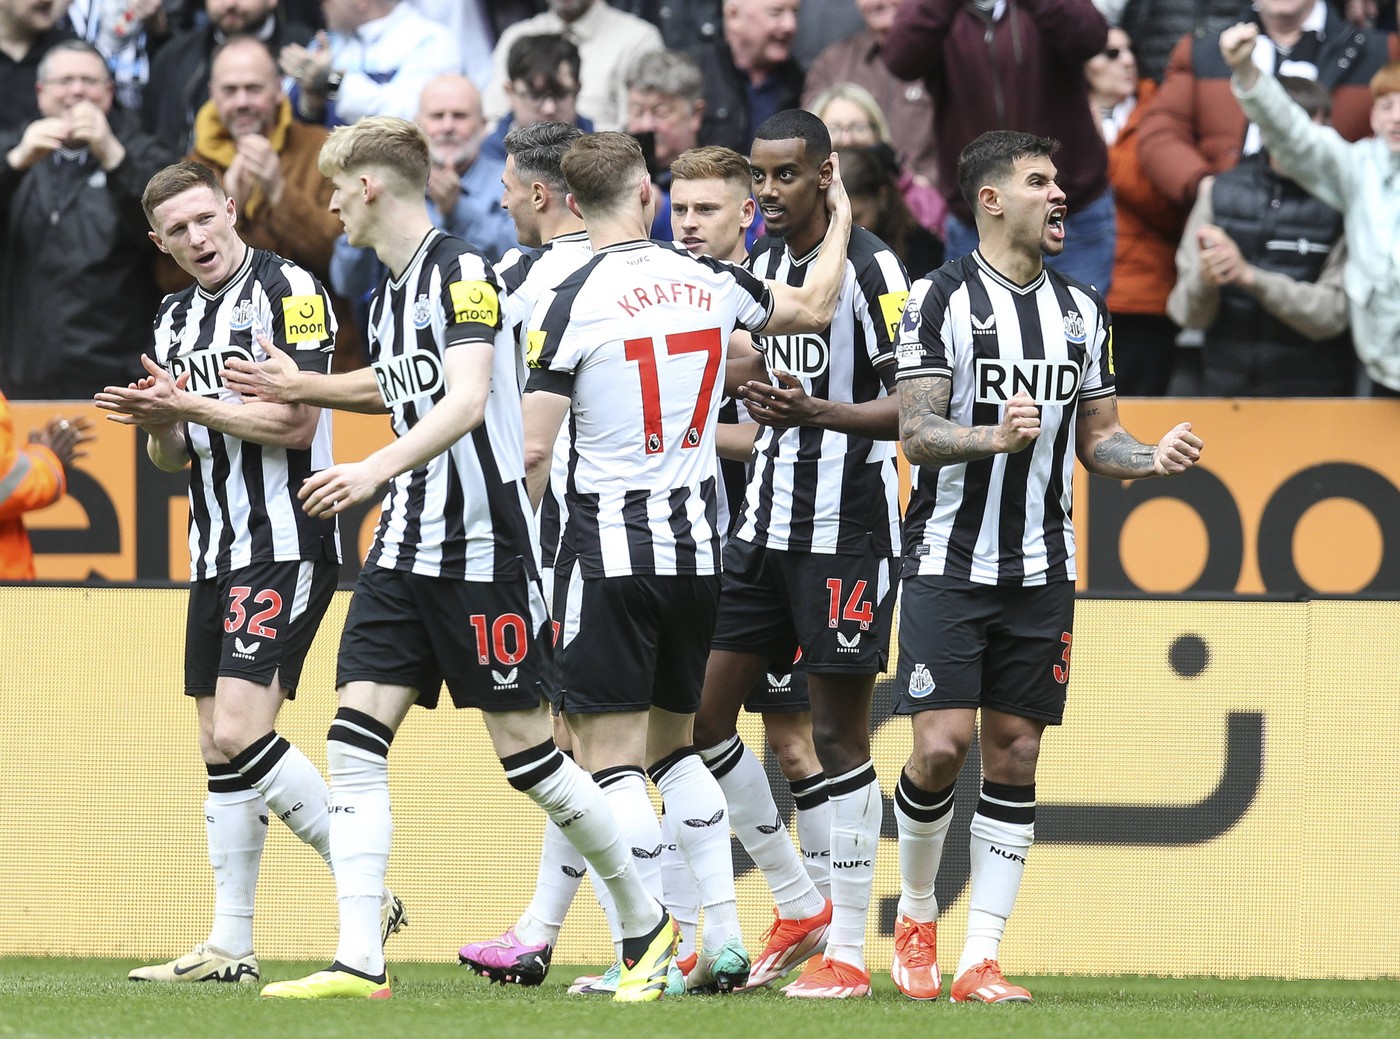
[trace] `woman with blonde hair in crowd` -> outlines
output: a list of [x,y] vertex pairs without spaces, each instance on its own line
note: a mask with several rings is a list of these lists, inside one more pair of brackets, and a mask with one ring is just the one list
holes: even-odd
[[[833,148],[869,147],[883,143],[897,154],[887,119],[872,94],[861,86],[851,83],[839,83],[822,92],[813,99],[808,109],[827,125]],[[900,194],[920,225],[941,236],[948,208],[941,194],[926,181],[899,163],[897,180]]]
[[1116,383],[1120,395],[1160,396],[1167,392],[1175,363],[1178,328],[1166,315],[1166,301],[1176,279],[1175,253],[1185,221],[1182,212],[1153,186],[1141,169],[1138,157],[1138,123],[1158,84],[1149,79],[1140,79],[1130,39],[1124,30],[1114,27],[1109,30],[1105,49],[1085,64],[1090,104],[1108,148],[1108,175],[1114,194],[1117,235],[1112,280],[1106,301],[1114,321]]

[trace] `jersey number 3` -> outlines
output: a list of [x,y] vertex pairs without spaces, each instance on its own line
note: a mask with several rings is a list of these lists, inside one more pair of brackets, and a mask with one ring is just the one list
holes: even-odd
[[[723,353],[723,340],[719,328],[671,334],[664,337],[668,356],[702,352],[706,354],[705,366],[697,400],[682,442],[684,449],[697,447],[701,442]],[[665,446],[658,367],[654,339],[647,337],[623,341],[627,360],[637,363],[642,397],[645,455],[662,454]]]

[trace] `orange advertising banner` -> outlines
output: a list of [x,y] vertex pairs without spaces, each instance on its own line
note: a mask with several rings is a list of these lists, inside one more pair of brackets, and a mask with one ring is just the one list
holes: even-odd
[[[1400,594],[1400,404],[1389,400],[1280,400],[1125,399],[1120,410],[1124,424],[1140,441],[1153,442],[1179,421],[1190,421],[1206,445],[1200,467],[1180,478],[1119,483],[1078,474],[1074,516],[1078,536],[1080,589],[1100,593]],[[70,496],[49,509],[27,515],[40,578],[53,580],[182,581],[188,579],[186,475],[159,472],[145,457],[143,434],[106,420],[89,403],[14,403],[16,432],[40,426],[51,416],[91,415],[96,436],[70,478]],[[360,459],[391,436],[386,417],[337,414],[334,420],[336,458]],[[368,504],[348,513],[341,525],[349,556],[344,583],[349,583],[373,533],[379,507]]]

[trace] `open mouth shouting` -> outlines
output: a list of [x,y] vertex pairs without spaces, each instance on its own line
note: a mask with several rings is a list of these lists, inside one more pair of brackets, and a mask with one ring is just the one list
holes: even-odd
[[1068,210],[1063,206],[1057,206],[1052,208],[1047,216],[1046,225],[1049,235],[1053,240],[1063,242],[1065,238],[1065,220]]

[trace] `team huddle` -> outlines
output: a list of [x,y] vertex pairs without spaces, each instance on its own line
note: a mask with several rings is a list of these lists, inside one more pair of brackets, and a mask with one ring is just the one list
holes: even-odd
[[[901,589],[896,712],[911,716],[912,750],[894,795],[902,882],[891,977],[917,1000],[940,996],[934,884],[953,811],[953,790],[979,720],[983,777],[972,829],[968,938],[948,991],[952,1001],[1030,1001],[1030,992],[1003,977],[997,953],[1034,835],[1036,763],[1042,729],[1062,720],[1069,669],[1076,563],[1070,510],[1074,464],[1120,480],[1183,472],[1202,446],[1185,422],[1149,446],[1118,423],[1109,318],[1098,292],[1043,266],[1063,245],[1064,196],[1055,182],[1054,142],[1011,131],[983,135],[960,158],[960,186],[978,214],[979,250],[913,283],[890,248],[852,221],[826,128],[814,115],[788,109],[760,126],[749,155],[700,147],[675,160],[670,196],[675,242],[648,240],[656,188],[635,139],[545,121],[509,134],[503,198],[524,247],[496,264],[431,224],[423,201],[430,160],[422,131],[397,118],[368,118],[333,131],[319,157],[350,244],[372,248],[389,271],[369,306],[369,368],[331,374],[336,321],[324,289],[303,269],[238,238],[234,204],[208,169],[186,162],[157,173],[142,197],[153,240],[196,280],[161,304],[143,376],[95,396],[114,421],[141,427],[158,467],[190,470],[192,587],[186,633],[186,693],[195,698],[209,789],[204,814],[216,895],[210,935],[186,956],[130,972],[133,980],[259,982],[251,924],[262,842],[272,813],[317,851],[334,874],[341,927],[332,965],[305,978],[265,984],[263,996],[389,998],[384,942],[407,922],[402,902],[384,886],[391,845],[388,751],[411,705],[434,706],[444,684],[454,706],[479,708],[508,781],[547,815],[536,891],[512,928],[459,950],[468,968],[499,982],[539,984],[584,872],[591,874],[616,946],[614,967],[569,989],[629,1002],[772,986],[800,999],[867,996],[871,983],[864,946],[883,802],[870,754],[870,709]],[[336,585],[340,513],[383,494],[382,514],[341,634],[326,777],[274,728]],[[754,957],[740,935],[729,832],[734,831],[773,892],[774,922]],[[396,437],[362,461],[333,462],[330,410],[388,413]],[[786,830],[762,764],[736,733],[741,708],[760,714],[797,806],[800,850]],[[895,442],[913,466],[913,495],[901,520]],[[766,232],[746,255],[744,231],[761,215]]]

